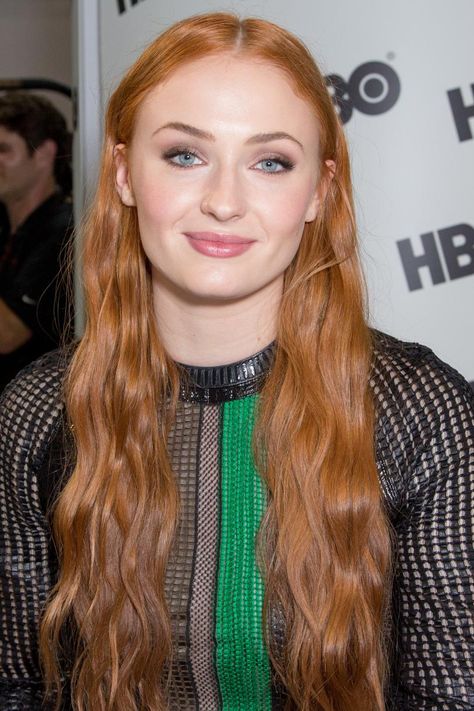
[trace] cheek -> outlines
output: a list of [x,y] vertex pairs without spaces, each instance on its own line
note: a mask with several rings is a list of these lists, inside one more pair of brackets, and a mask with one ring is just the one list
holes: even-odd
[[287,190],[275,192],[266,205],[265,216],[269,237],[276,235],[287,243],[289,248],[291,242],[299,244],[304,226],[308,207],[310,203],[310,193],[307,186],[303,186],[299,189]]
[[134,182],[133,186],[140,229],[143,238],[151,237],[155,238],[162,236],[175,225],[186,211],[190,201],[189,195],[184,191],[177,191],[162,181],[146,179],[147,180]]
[[3,161],[3,163],[4,167],[9,170],[13,172],[15,171],[20,172],[21,168],[21,164],[19,160],[15,158],[8,158]]

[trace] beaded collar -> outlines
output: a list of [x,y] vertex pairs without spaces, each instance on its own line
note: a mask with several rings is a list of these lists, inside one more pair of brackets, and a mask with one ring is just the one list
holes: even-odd
[[238,399],[255,394],[261,389],[266,374],[270,368],[273,358],[275,344],[271,343],[266,348],[244,360],[221,366],[204,367],[179,364],[182,374],[182,381],[180,399],[189,402],[195,402],[207,404],[214,404]]

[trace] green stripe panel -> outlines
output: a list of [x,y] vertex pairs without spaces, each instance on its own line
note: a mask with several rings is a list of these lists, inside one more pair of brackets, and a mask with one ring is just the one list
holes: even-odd
[[221,437],[221,528],[216,607],[216,668],[224,710],[263,711],[271,709],[271,676],[270,663],[263,639],[262,616],[264,584],[256,563],[255,548],[255,539],[266,505],[265,486],[256,471],[252,451],[252,436],[257,395],[225,403],[223,407]]

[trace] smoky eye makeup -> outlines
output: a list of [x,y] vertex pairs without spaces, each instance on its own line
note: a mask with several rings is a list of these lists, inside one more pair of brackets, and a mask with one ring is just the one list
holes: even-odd
[[191,167],[196,164],[200,164],[203,160],[199,155],[196,150],[184,145],[177,145],[163,151],[161,154],[162,159],[173,166],[180,167]]
[[[196,149],[184,144],[172,146],[161,152],[161,158],[170,165],[177,168],[191,168],[195,166],[201,165],[205,162]],[[249,167],[253,170],[270,175],[282,174],[290,171],[295,167],[295,163],[286,156],[276,153],[267,153],[252,161]]]
[[277,174],[289,171],[295,167],[295,163],[289,159],[279,155],[266,155],[255,162],[254,166],[262,166],[255,169],[261,170],[264,172]]

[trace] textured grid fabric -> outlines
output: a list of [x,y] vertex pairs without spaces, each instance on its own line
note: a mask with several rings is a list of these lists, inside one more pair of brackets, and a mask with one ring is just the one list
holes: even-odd
[[255,538],[266,504],[263,485],[253,465],[252,442],[256,394],[215,405],[196,402],[181,402],[168,446],[180,493],[180,520],[166,575],[165,587],[172,621],[174,647],[168,695],[170,709],[233,709],[264,711],[272,707],[270,666],[262,635],[263,584],[255,562]]
[[5,391],[2,401],[0,432],[0,707],[4,711],[21,711],[40,708],[43,692],[38,663],[37,638],[39,616],[52,582],[48,552],[49,531],[41,507],[36,472],[47,451],[48,446],[61,422],[61,400],[59,396],[62,365],[56,355],[43,357],[39,363],[25,372],[21,380],[21,390],[14,386]]
[[214,671],[214,606],[219,548],[219,469],[220,461],[219,457],[220,405],[207,405],[202,411],[198,477],[198,494],[196,510],[197,520],[195,557],[190,609],[190,655],[194,680],[196,685],[196,707],[203,709],[218,709],[220,704],[219,686]]
[[271,708],[271,683],[270,664],[263,640],[262,617],[264,589],[255,558],[255,540],[266,505],[266,498],[262,483],[255,470],[252,454],[252,437],[255,415],[256,396],[252,396],[223,404],[222,439],[221,505],[221,541],[216,606],[216,664],[224,708],[254,711],[266,711]]
[[171,684],[168,691],[170,710],[189,708],[189,700],[195,697],[194,683],[189,658],[189,635],[188,618],[189,592],[193,567],[196,500],[196,478],[200,413],[197,407],[185,402],[181,402],[177,414],[176,422],[168,443],[172,467],[177,478],[180,497],[180,518],[176,538],[171,553],[165,580],[165,591],[172,623],[173,643],[173,657],[171,667]]
[[[459,711],[474,708],[473,533],[474,435],[473,391],[457,372],[437,359],[429,349],[377,334],[371,382],[377,408],[376,453],[381,485],[396,536],[392,626],[393,642],[392,676],[386,693],[389,711]],[[218,710],[280,708],[278,688],[271,686],[271,667],[263,645],[260,620],[263,585],[255,565],[254,540],[265,505],[265,491],[253,465],[250,446],[255,402],[262,377],[270,362],[268,348],[258,357],[221,369],[188,369],[192,380],[184,388],[175,426],[169,440],[169,449],[180,492],[181,516],[165,582],[171,612],[174,643],[169,692],[170,709]],[[63,471],[53,453],[62,431],[61,379],[64,365],[54,353],[28,368],[6,391],[0,412],[0,515],[2,534],[0,553],[0,708],[9,711],[40,709],[41,683],[37,655],[38,618],[55,574],[45,507]],[[284,622],[275,610],[272,620],[272,637],[277,647],[284,640]]]
[[393,687],[390,696],[392,709],[445,711],[474,708],[474,397],[469,385],[450,367],[439,362],[430,350],[419,346],[402,346],[386,337],[385,349],[376,355],[372,383],[379,413],[377,441],[377,450],[383,481],[391,506],[398,545],[394,587],[395,650]]

